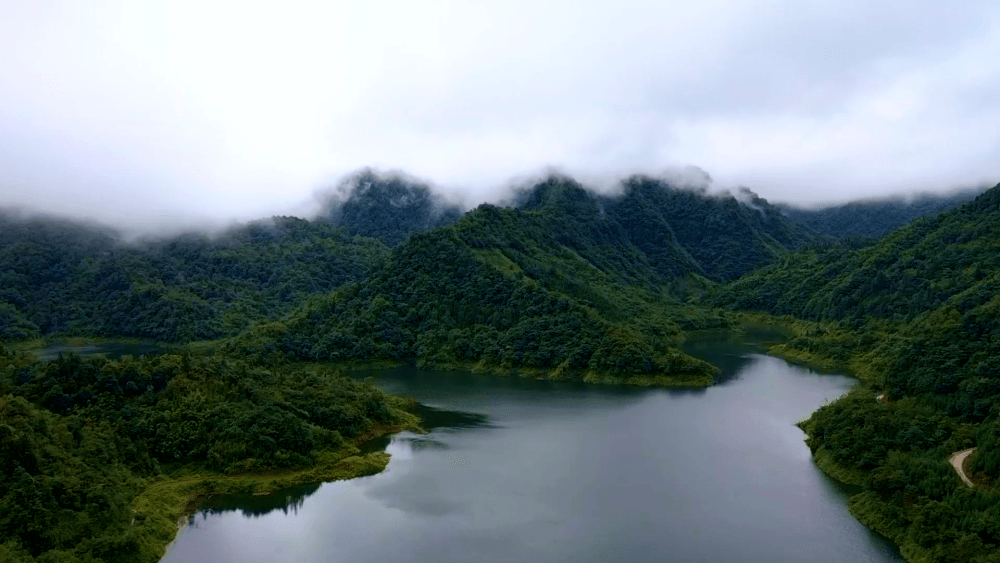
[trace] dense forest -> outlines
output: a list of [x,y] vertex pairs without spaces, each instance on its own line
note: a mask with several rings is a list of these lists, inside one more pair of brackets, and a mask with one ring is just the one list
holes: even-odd
[[127,243],[101,230],[44,218],[21,219],[0,215],[0,335],[9,340],[34,335],[116,335],[170,341],[207,340],[235,334],[254,320],[282,315],[306,295],[326,292],[363,277],[383,259],[388,249],[379,240],[351,237],[331,224],[288,217],[259,221],[214,237],[202,234],[190,234],[164,239]]
[[292,217],[278,217],[256,221],[213,236],[196,233],[126,242],[112,229],[50,218],[0,211],[0,338],[16,340],[42,335],[113,335],[171,341],[209,340],[236,334],[256,320],[280,317],[309,296],[326,293],[348,282],[362,280],[383,262],[390,246],[399,244],[408,234],[457,220],[459,208],[445,205],[424,186],[394,177],[380,178],[365,172],[351,179],[351,183],[328,198],[319,217],[311,221]]
[[252,327],[225,345],[230,353],[264,359],[277,356],[289,359],[353,361],[391,360],[438,366],[460,365],[492,370],[525,370],[554,377],[580,377],[647,384],[707,385],[716,370],[677,349],[685,330],[719,327],[726,323],[719,315],[694,307],[686,300],[712,283],[705,276],[724,280],[778,258],[779,250],[813,241],[815,237],[758,199],[756,210],[730,197],[709,196],[702,191],[678,190],[654,179],[637,177],[627,181],[623,195],[612,197],[590,193],[572,179],[555,176],[518,195],[516,207],[479,206],[451,226],[412,236],[392,252],[385,266],[365,281],[312,300],[286,319]]
[[[677,189],[660,180],[642,176],[634,176],[623,182],[624,196],[603,198],[602,203],[609,217],[622,226],[631,242],[639,248],[663,275],[679,275],[694,271],[714,281],[731,281],[755,268],[775,261],[782,252],[822,241],[823,237],[784,217],[780,210],[746,188],[741,188],[738,199],[730,195],[709,195],[706,189]],[[682,256],[690,257],[696,266],[679,262]],[[661,261],[677,265],[672,267],[661,265]]]
[[[1000,232],[1000,189],[999,185],[957,209],[929,219],[921,219],[875,243],[857,248],[836,245],[782,257],[781,261],[734,282],[711,297],[713,303],[741,310],[753,310],[827,322],[781,347],[788,356],[806,359],[829,359],[853,369],[872,383],[817,411],[803,426],[818,460],[830,473],[864,487],[864,492],[851,500],[851,508],[860,519],[899,543],[910,561],[1000,561],[1000,494],[992,487],[1000,473],[1000,452],[996,451],[1000,395]],[[970,491],[959,483],[946,461],[950,453],[966,447],[978,447],[968,467],[980,485]]]
[[351,236],[358,235],[376,238],[391,246],[397,246],[412,233],[425,231],[457,221],[463,212],[462,208],[434,192],[428,185],[397,175],[379,175],[367,168],[347,178],[334,189],[323,194],[324,206],[319,218],[344,227]]
[[902,197],[855,201],[844,204],[815,208],[806,208],[789,205],[779,205],[781,212],[794,221],[802,224],[819,233],[835,237],[857,237],[877,239],[919,218],[932,217],[944,211],[955,208],[972,200],[985,189],[969,189],[941,195],[935,194],[922,194],[909,199]]
[[[801,423],[818,464],[831,475],[862,488],[849,505],[862,521],[896,541],[909,561],[1000,561],[1000,499],[993,488],[1000,470],[1000,349],[1000,258],[1000,186],[953,210],[964,195],[861,204],[813,213],[775,206],[746,189],[732,195],[674,186],[662,179],[633,175],[614,194],[598,193],[557,174],[518,191],[507,208],[485,204],[465,213],[420,182],[365,170],[330,191],[317,218],[273,217],[213,235],[195,233],[127,242],[109,228],[10,212],[0,213],[0,371],[0,558],[28,561],[156,560],[188,501],[207,491],[258,489],[378,471],[386,459],[352,457],[354,443],[375,432],[415,422],[402,401],[345,377],[336,367],[397,363],[642,385],[705,386],[719,370],[680,351],[679,344],[694,330],[736,327],[743,312],[769,315],[768,321],[794,327],[795,336],[772,351],[788,358],[852,370],[866,383]],[[20,350],[31,340],[72,336],[211,342],[179,348],[175,354],[115,361],[69,356],[45,363]],[[967,468],[978,484],[965,489],[946,461],[951,452],[977,446]],[[873,238],[914,217],[923,217],[881,238]],[[288,476],[266,481],[261,472]],[[861,217],[878,218],[861,228]]]
[[[0,350],[0,561],[157,561],[176,530],[176,522],[192,495],[222,490],[255,492],[298,481],[317,481],[380,471],[387,460],[384,456],[353,457],[355,439],[395,425],[412,424],[413,416],[399,409],[405,404],[382,393],[369,384],[353,381],[340,372],[305,365],[266,369],[232,359],[209,356],[168,355],[108,361],[102,357],[83,359],[72,355],[50,362],[39,362],[33,355]],[[241,478],[263,472],[275,476],[269,479]]]
[[[700,190],[674,188],[663,181],[646,177],[629,178],[618,196],[595,195],[568,178],[552,177],[517,195],[515,207],[482,206],[456,221],[459,208],[446,204],[426,186],[394,176],[380,177],[366,170],[345,182],[327,202],[327,211],[314,221],[283,217],[251,223],[214,237],[193,234],[127,244],[106,230],[44,219],[4,216],[0,269],[5,283],[0,303],[0,331],[8,339],[58,335],[139,337],[167,341],[211,340],[240,334],[227,348],[260,356],[275,349],[290,359],[385,360],[535,370],[557,376],[595,376],[666,382],[666,372],[678,383],[707,385],[714,370],[676,350],[685,329],[720,325],[720,316],[687,305],[686,300],[715,281],[725,281],[777,259],[782,251],[817,241],[817,235],[783,217],[777,208],[748,192],[749,204]],[[250,328],[253,322],[284,319]]]

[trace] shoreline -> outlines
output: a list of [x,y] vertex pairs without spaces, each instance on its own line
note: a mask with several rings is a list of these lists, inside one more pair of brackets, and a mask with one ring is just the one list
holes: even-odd
[[452,371],[461,371],[503,377],[514,377],[555,381],[580,382],[596,385],[623,385],[637,387],[679,388],[698,389],[713,386],[718,373],[711,376],[705,375],[686,379],[668,374],[615,376],[611,373],[588,370],[581,372],[567,372],[559,369],[525,368],[506,368],[498,366],[485,366],[480,363],[458,363],[454,362],[438,363],[418,362],[414,363],[402,362],[301,362],[309,364],[326,365],[349,372],[359,372],[409,367],[421,370]]
[[[335,452],[322,452],[313,466],[274,474],[262,473],[232,476],[208,472],[170,478],[151,484],[133,500],[133,511],[144,513],[145,507],[159,508],[160,515],[149,515],[149,521],[159,520],[160,527],[165,529],[163,519],[171,520],[170,513],[179,515],[171,522],[169,539],[159,551],[160,555],[149,561],[163,562],[192,518],[208,498],[228,494],[248,493],[260,496],[266,496],[297,485],[335,482],[377,474],[385,470],[392,456],[385,452],[374,452],[361,455],[358,447],[372,440],[408,430],[420,432],[419,420],[412,414],[406,421],[397,425],[376,428],[366,433],[348,449]],[[158,534],[160,541],[167,539],[164,534]]]
[[160,559],[160,562],[167,557],[170,550],[178,540],[181,532],[186,528],[190,520],[191,515],[187,515],[178,519],[176,532],[174,536],[166,546],[165,546],[163,554]]

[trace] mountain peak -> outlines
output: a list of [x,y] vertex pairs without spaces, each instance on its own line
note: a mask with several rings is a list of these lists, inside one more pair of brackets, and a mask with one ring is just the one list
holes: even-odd
[[387,244],[395,247],[414,232],[424,231],[456,221],[463,214],[460,207],[447,201],[427,184],[400,174],[380,174],[367,168],[346,179],[326,196],[326,210],[322,215],[336,225],[346,227],[349,234],[380,238]]

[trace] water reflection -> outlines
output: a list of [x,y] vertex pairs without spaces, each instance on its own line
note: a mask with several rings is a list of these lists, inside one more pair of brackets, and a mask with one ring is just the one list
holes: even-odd
[[687,343],[698,355],[722,365],[729,378],[725,383],[694,393],[508,378],[468,373],[431,372],[407,368],[382,371],[376,378],[379,387],[423,402],[427,434],[403,432],[377,445],[393,455],[387,470],[377,475],[319,486],[308,499],[295,497],[289,513],[273,509],[256,518],[243,518],[234,511],[205,514],[196,529],[185,529],[166,562],[194,563],[414,561],[427,563],[525,561],[815,561],[837,563],[902,561],[891,545],[852,518],[845,505],[848,493],[816,469],[796,422],[855,383],[847,377],[822,375],[758,353],[763,346],[725,338]]
[[417,413],[421,418],[423,428],[428,431],[448,429],[467,429],[489,427],[493,426],[486,414],[443,409],[421,404],[418,404]]
[[303,505],[306,498],[316,492],[320,487],[319,483],[291,487],[268,495],[260,496],[249,494],[237,494],[221,495],[210,498],[202,504],[199,513],[203,519],[227,512],[239,512],[242,516],[257,518],[275,511],[280,511],[285,515],[296,514]]
[[[448,447],[446,443],[428,436],[435,431],[464,430],[495,427],[487,415],[479,413],[450,410],[417,404],[417,414],[422,418],[421,427],[428,434],[404,439],[410,443],[414,449],[444,449]],[[384,451],[395,440],[404,438],[388,436],[383,436],[370,440],[359,446],[362,454]]]
[[[447,431],[456,431],[494,427],[487,415],[418,405],[418,413],[422,419],[422,428],[427,434],[402,433],[395,436],[384,436],[367,441],[359,447],[361,454],[386,451],[393,455],[393,460],[412,459],[412,452],[424,450],[446,450],[450,448],[449,443],[432,437],[432,432]],[[268,495],[258,496],[250,494],[228,494],[211,497],[198,509],[202,519],[227,512],[240,512],[243,516],[256,517],[278,510],[286,514],[296,514],[307,497],[319,490],[321,484],[317,483],[288,488]],[[428,497],[424,499],[414,499],[405,505],[393,506],[402,510],[439,515],[455,511],[458,506]],[[462,463],[463,457],[457,456],[452,459],[452,463]],[[373,489],[372,498],[378,498],[378,489]],[[419,482],[412,486],[422,486]]]
[[786,332],[772,327],[750,325],[743,327],[742,332],[724,331],[707,331],[689,338],[681,346],[684,352],[719,367],[722,373],[716,378],[716,385],[734,380],[743,372],[753,360],[755,354],[765,354],[769,345],[786,341],[790,335]]

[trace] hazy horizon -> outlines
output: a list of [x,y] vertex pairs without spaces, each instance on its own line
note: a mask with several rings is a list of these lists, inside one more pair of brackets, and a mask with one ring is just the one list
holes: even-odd
[[[337,201],[343,201],[347,193],[344,189],[361,173],[370,172],[383,179],[401,178],[412,183],[426,186],[445,204],[458,205],[464,213],[483,203],[502,205],[512,205],[517,197],[516,192],[533,186],[551,176],[570,177],[592,192],[608,195],[620,194],[624,177],[607,177],[576,178],[558,170],[550,169],[531,175],[518,176],[497,187],[490,200],[469,200],[466,194],[445,191],[433,183],[398,170],[379,170],[364,168],[347,175],[331,186],[316,190],[305,200],[254,216],[199,216],[180,213],[172,217],[160,217],[158,221],[117,221],[93,214],[49,210],[20,205],[0,205],[0,214],[6,213],[25,219],[40,218],[44,219],[67,220],[97,228],[110,228],[127,240],[151,237],[173,236],[184,233],[201,233],[213,236],[252,222],[266,221],[279,216],[292,216],[309,220],[314,220],[326,214]],[[911,201],[926,196],[934,197],[960,193],[983,191],[993,186],[982,185],[932,191],[890,193],[841,201],[806,204],[785,201],[769,200],[770,204],[789,205],[803,209],[819,209],[857,202],[899,200]],[[656,175],[637,172],[633,174],[660,179],[679,189],[699,189],[712,196],[731,196],[742,202],[737,189],[719,188],[709,178],[707,183],[700,180],[701,169],[669,171]]]
[[285,214],[307,216],[317,194],[362,167],[405,172],[469,206],[502,200],[510,186],[554,168],[598,189],[634,171],[654,175],[695,165],[712,176],[714,189],[734,191],[744,185],[770,201],[810,205],[995,185],[1000,176],[1000,7],[985,1],[963,3],[960,9],[931,2],[792,2],[787,0],[713,1],[697,3],[502,2],[338,2],[122,2],[99,0],[93,2],[5,3],[5,18],[0,23],[0,104],[0,205],[90,220],[131,230],[186,229]]

